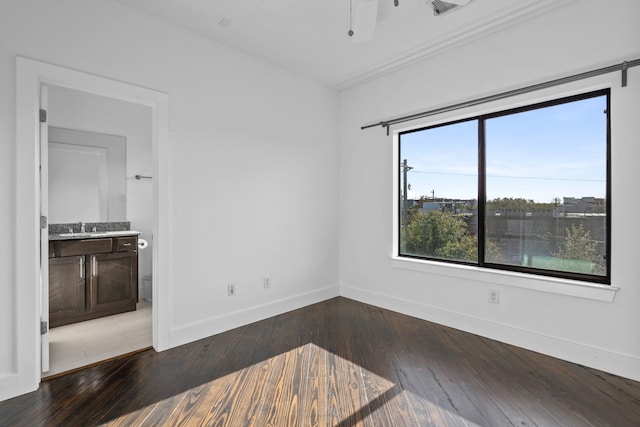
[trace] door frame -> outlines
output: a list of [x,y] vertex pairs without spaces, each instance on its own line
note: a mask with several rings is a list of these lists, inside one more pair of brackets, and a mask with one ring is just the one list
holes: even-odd
[[[49,262],[45,262],[49,257],[49,248],[48,227],[42,227],[41,223],[40,238],[40,322],[46,322],[47,327],[41,330],[41,338],[40,342],[41,346],[41,372],[48,372],[50,369],[50,337],[49,330],[50,322],[49,315],[50,311],[49,304]],[[46,162],[39,162],[40,166],[39,176],[40,190],[40,215],[49,216],[49,182],[48,178],[49,172],[49,164],[48,160],[49,156],[49,130],[47,118],[40,117],[39,136],[39,155],[41,159],[46,158]],[[41,85],[40,90],[40,109],[49,110],[48,97],[48,86]]]
[[169,299],[171,278],[170,261],[171,249],[170,138],[170,98],[168,94],[108,78],[21,57],[16,57],[16,181],[14,242],[15,246],[15,275],[14,374],[10,380],[9,398],[37,389],[41,379],[40,317],[41,313],[40,252],[39,112],[40,100],[40,88],[44,85],[54,85],[143,105],[150,107],[152,112],[152,143],[154,199],[153,303],[152,311],[153,347],[157,352],[170,348]]

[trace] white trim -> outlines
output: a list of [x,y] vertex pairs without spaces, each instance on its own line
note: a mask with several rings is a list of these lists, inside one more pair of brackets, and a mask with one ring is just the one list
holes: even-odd
[[640,358],[574,341],[496,322],[462,313],[392,296],[348,285],[340,285],[340,291],[341,296],[414,317],[468,332],[533,351],[635,380],[640,382]]
[[222,315],[213,317],[172,329],[170,342],[172,346],[178,346],[255,322],[339,296],[339,287],[334,285],[270,302],[249,307]]
[[169,348],[170,290],[171,275],[170,264],[171,255],[170,151],[170,100],[168,94],[94,75],[17,56],[16,64],[16,222],[14,238],[16,249],[15,305],[16,310],[14,366],[15,382],[7,383],[1,380],[0,398],[4,399],[37,389],[40,379],[39,312],[38,308],[39,272],[38,248],[40,243],[39,225],[38,140],[39,89],[42,84],[59,86],[149,106],[152,111],[152,144],[154,171],[154,195],[155,199],[153,273],[154,277],[153,332],[153,346],[158,351]]
[[549,293],[582,298],[612,303],[619,288],[611,286],[545,276],[490,269],[482,267],[451,264],[441,262],[398,257],[391,257],[391,267],[442,276],[447,276],[466,280],[519,288]]
[[407,131],[460,120],[492,113],[605,89],[613,90],[619,82],[619,73],[613,72],[573,82],[478,105],[459,109],[408,122],[401,128],[395,129],[391,135],[393,147],[392,161],[393,165],[391,178],[393,187],[392,202],[393,209],[391,239],[392,239],[391,266],[395,268],[443,276],[447,276],[469,280],[575,297],[607,302],[613,302],[620,288],[612,286],[540,275],[498,270],[476,266],[469,266],[397,256],[399,252],[399,232],[398,227],[399,219],[399,169],[400,165],[399,150],[399,135]]
[[0,375],[0,402],[22,394],[24,394],[35,390],[31,385],[20,376],[16,373]]
[[566,0],[558,2],[557,0],[541,0],[523,5],[516,5],[508,9],[503,14],[493,15],[483,20],[476,22],[464,30],[433,39],[399,55],[370,67],[359,71],[351,76],[335,84],[335,88],[339,91],[345,90],[424,61],[437,55],[505,28],[511,27],[545,13],[567,5],[578,0]]

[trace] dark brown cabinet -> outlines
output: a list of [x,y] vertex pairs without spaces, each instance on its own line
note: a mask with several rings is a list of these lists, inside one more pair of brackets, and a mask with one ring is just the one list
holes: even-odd
[[55,327],[105,316],[135,310],[138,297],[138,260],[136,236],[54,241],[50,247],[49,278],[49,315],[51,327]]
[[72,257],[55,258],[51,258],[49,264],[49,302],[50,322],[52,326],[63,324],[64,319],[71,318],[82,315],[86,312],[85,281],[85,256],[70,256]]
[[92,264],[92,275],[89,282],[89,291],[91,307],[95,311],[107,311],[129,306],[137,302],[137,253],[133,252],[126,252],[124,253],[115,253],[96,255],[90,257]]

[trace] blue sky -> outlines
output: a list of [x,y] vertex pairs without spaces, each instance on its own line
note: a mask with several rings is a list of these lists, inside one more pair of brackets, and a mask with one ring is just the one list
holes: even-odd
[[[510,197],[532,199],[539,202],[551,202],[556,197],[606,197],[606,96],[600,96],[583,100],[486,120],[487,188],[487,198]],[[418,198],[423,195],[449,198],[470,199],[477,198],[477,120],[404,134],[401,137],[400,161],[406,159],[413,169],[408,172],[409,198]]]

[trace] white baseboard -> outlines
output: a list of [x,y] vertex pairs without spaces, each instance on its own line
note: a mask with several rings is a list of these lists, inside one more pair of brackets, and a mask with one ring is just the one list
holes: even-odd
[[485,337],[564,360],[634,380],[640,382],[640,358],[568,340],[563,338],[551,336],[472,316],[389,295],[351,286],[340,285],[340,296],[443,325]]
[[24,384],[20,377],[17,373],[1,374],[0,377],[0,402],[24,394],[37,390],[37,384],[35,388],[33,385],[28,384]]
[[300,294],[263,304],[253,306],[219,316],[217,316],[176,328],[170,330],[170,347],[175,347],[242,326],[326,300],[339,296],[339,287],[336,285]]

